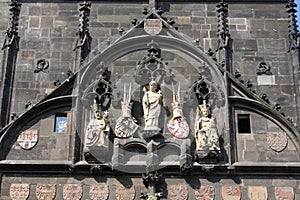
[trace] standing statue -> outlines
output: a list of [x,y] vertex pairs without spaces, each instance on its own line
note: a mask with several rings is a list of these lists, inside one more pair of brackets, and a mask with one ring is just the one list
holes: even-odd
[[149,84],[149,91],[146,91],[144,95],[142,100],[143,106],[144,115],[145,123],[145,128],[152,129],[159,129],[159,117],[161,113],[162,107],[162,94],[160,90],[157,93],[157,84],[155,81],[151,81]]
[[173,101],[171,105],[172,105],[173,115],[167,126],[169,130],[175,138],[187,138],[189,134],[189,127],[185,117],[183,116],[182,105],[181,101],[180,100],[180,82],[179,84],[177,94],[176,93],[173,85]]
[[94,117],[96,118],[91,119],[88,125],[86,130],[85,145],[85,152],[89,151],[89,148],[94,147],[108,147],[108,138],[110,130],[110,128],[108,120],[108,111],[102,112],[99,106],[95,99],[94,101],[93,107]]
[[209,105],[206,104],[206,100],[203,100],[203,104],[198,106],[197,111],[196,121],[195,123],[196,143],[196,150],[205,151],[210,150],[220,150],[219,143],[219,139],[218,132],[216,126],[215,119],[211,116],[210,109]]

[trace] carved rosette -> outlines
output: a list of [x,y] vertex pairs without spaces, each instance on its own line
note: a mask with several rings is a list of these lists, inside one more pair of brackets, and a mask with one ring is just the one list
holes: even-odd
[[248,196],[250,200],[267,200],[268,198],[268,194],[267,189],[266,187],[254,186],[249,186],[248,189]]
[[54,184],[37,184],[36,189],[36,196],[38,200],[53,200],[55,198],[56,192],[56,185]]
[[269,147],[273,150],[277,152],[281,152],[282,151],[286,148],[288,141],[288,140],[287,136],[285,132],[268,132],[267,135],[267,143]]
[[201,187],[195,190],[195,199],[198,200],[213,200],[215,195],[215,190],[213,186],[201,186]]
[[294,191],[292,187],[275,187],[275,199],[278,200],[294,200]]
[[135,197],[135,189],[133,185],[131,188],[127,188],[118,186],[117,188],[116,186],[116,200],[133,200]]
[[63,199],[66,200],[80,200],[82,196],[83,190],[82,191],[82,186],[79,184],[66,184],[65,186],[64,184],[63,191]]
[[239,186],[222,186],[222,196],[223,200],[240,200],[241,198],[241,191]]
[[172,200],[187,200],[188,198],[188,187],[185,185],[171,185],[168,189],[169,199]]
[[89,194],[91,199],[94,200],[106,200],[108,198],[109,194],[109,189],[108,185],[91,185],[90,188]]
[[27,200],[27,199],[29,196],[30,191],[30,187],[29,184],[11,184],[10,189],[10,196],[12,200]]

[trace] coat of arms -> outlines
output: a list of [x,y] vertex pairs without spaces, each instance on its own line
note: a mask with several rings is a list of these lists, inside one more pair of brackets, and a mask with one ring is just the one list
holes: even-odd
[[222,186],[222,196],[223,200],[240,200],[241,198],[241,191],[239,186]]
[[188,187],[185,185],[172,185],[168,190],[168,195],[170,200],[187,200],[188,198]]
[[129,118],[125,117],[127,118],[122,118],[118,120],[117,121],[115,129],[115,135],[120,138],[126,138],[130,137],[135,133],[139,126],[136,123],[132,118]]
[[285,132],[268,132],[267,135],[267,142],[269,147],[273,150],[277,152],[283,151],[286,148],[288,140],[287,136]]
[[109,194],[109,189],[108,185],[91,185],[90,188],[89,194],[91,199],[94,200],[106,200],[108,198]]
[[275,187],[275,196],[276,200],[294,200],[294,191],[292,187]]
[[189,133],[189,127],[187,122],[185,118],[184,117],[180,117],[173,120],[169,121],[168,126],[167,124],[169,130],[172,134],[174,137],[179,138],[184,138],[188,137]]
[[116,200],[133,200],[135,197],[135,189],[133,185],[131,188],[119,187],[116,188]]
[[215,190],[213,186],[201,186],[200,188],[195,190],[195,199],[198,200],[213,200],[215,195]]
[[29,196],[30,188],[29,184],[11,184],[10,189],[10,196],[12,200],[27,200],[27,199]]
[[268,198],[268,194],[267,189],[266,187],[250,186],[248,188],[248,196],[250,200],[267,200]]
[[65,186],[64,184],[63,191],[63,199],[66,200],[80,200],[82,196],[83,190],[82,191],[82,186],[78,184],[66,184]]
[[53,200],[55,198],[56,192],[56,185],[54,184],[37,184],[36,189],[36,196],[38,200]]
[[26,130],[22,132],[19,136],[17,140],[18,143],[23,149],[28,150],[32,148],[37,144],[38,140],[38,130]]
[[150,35],[156,35],[160,33],[162,29],[162,20],[160,19],[145,19],[144,22],[144,28],[145,32],[149,34]]

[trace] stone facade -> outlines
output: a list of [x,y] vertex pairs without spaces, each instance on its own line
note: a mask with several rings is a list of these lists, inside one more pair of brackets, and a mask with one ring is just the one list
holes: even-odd
[[[24,199],[58,199],[92,199],[100,196],[104,199],[151,199],[203,199],[203,194],[207,194],[206,199],[281,199],[300,199],[299,164],[300,141],[299,126],[299,33],[295,24],[294,1],[207,1],[107,1],[78,2],[58,1],[4,1],[0,2],[0,31],[4,33],[0,38],[0,61],[1,67],[0,92],[1,114],[0,149],[1,199],[15,199],[22,194]],[[154,92],[162,95],[160,113],[157,127],[145,127],[145,102],[148,107],[153,99],[144,102],[146,91],[150,90],[149,81],[155,81],[159,87]],[[205,107],[209,112],[207,119],[211,122],[207,131],[201,129],[204,123],[199,119]],[[218,146],[212,149],[210,134],[213,129],[218,135]],[[182,109],[181,117],[172,118],[175,104]],[[198,148],[199,137],[206,144]],[[37,188],[44,188],[43,192],[38,192]],[[172,131],[169,124],[176,127]],[[186,136],[176,137],[179,133]]]

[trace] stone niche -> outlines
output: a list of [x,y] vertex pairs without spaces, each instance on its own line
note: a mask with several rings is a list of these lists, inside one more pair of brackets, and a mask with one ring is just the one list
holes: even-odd
[[[225,115],[226,111],[223,79],[213,67],[201,60],[197,60],[178,51],[158,48],[160,46],[153,41],[145,50],[130,53],[110,63],[99,62],[96,68],[96,73],[90,73],[92,77],[85,76],[84,81],[77,86],[79,90],[75,113],[77,118],[76,129],[80,130],[83,147],[83,159],[89,162],[112,163],[112,168],[123,170],[125,165],[129,166],[133,165],[142,166],[150,171],[157,170],[160,166],[173,165],[185,168],[191,165],[192,160],[195,159],[197,140],[195,134],[199,125],[197,119],[197,112],[199,112],[199,106],[203,106],[203,102],[207,103],[207,107],[210,111],[209,117],[215,120],[215,129],[219,136],[224,134],[226,123]],[[214,155],[213,161],[217,163],[220,158],[220,147],[216,148],[215,154],[208,153],[212,150],[207,147],[204,157],[210,155]],[[89,68],[87,67],[81,74],[86,75]],[[94,126],[94,133],[92,130],[91,126]]]

